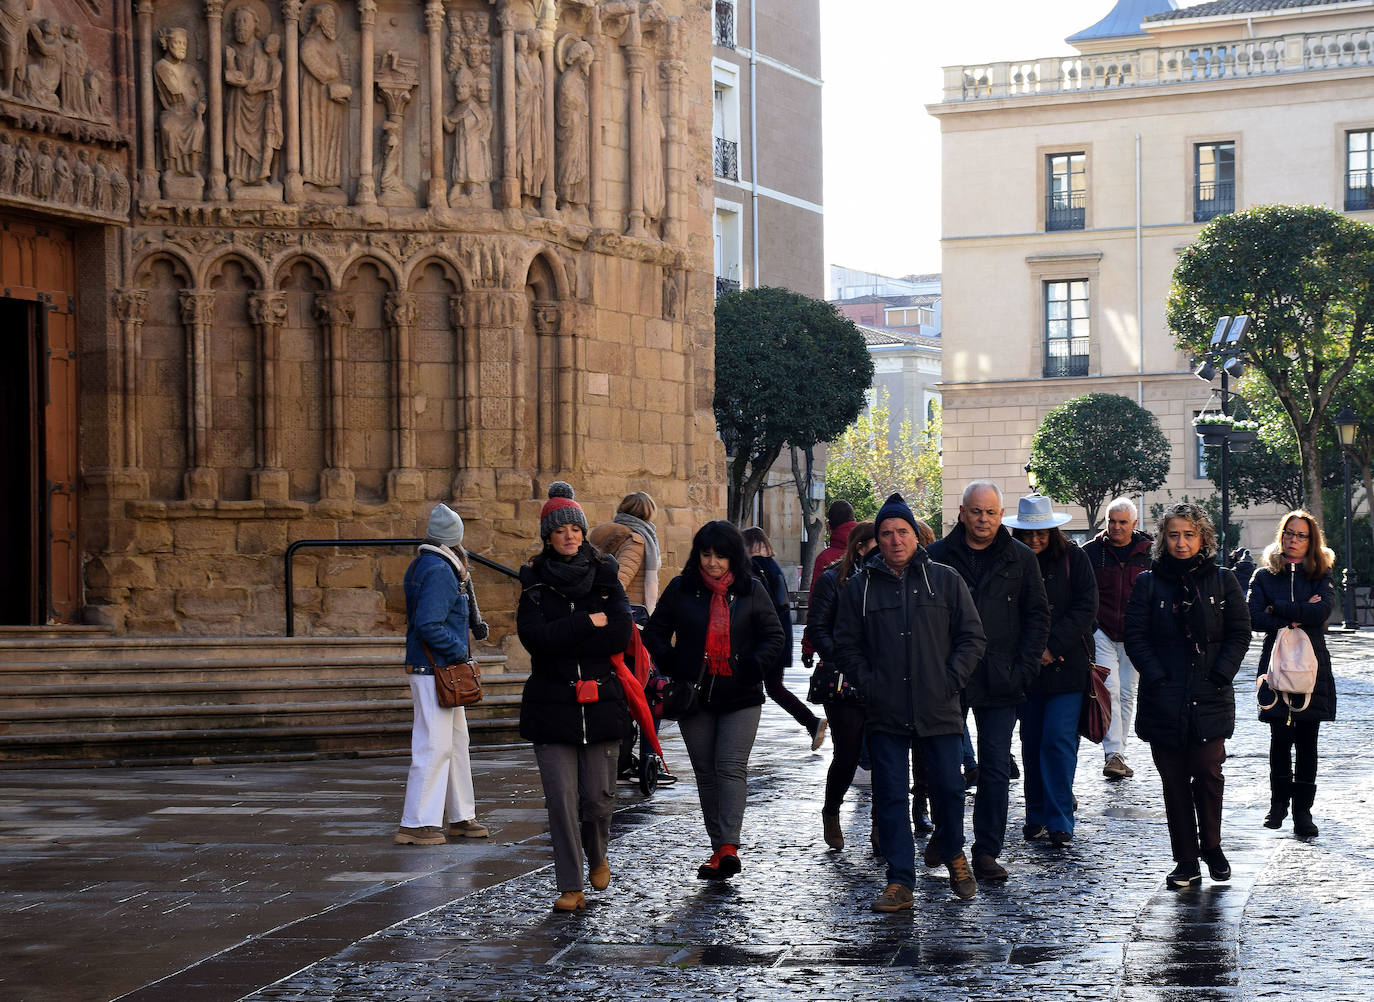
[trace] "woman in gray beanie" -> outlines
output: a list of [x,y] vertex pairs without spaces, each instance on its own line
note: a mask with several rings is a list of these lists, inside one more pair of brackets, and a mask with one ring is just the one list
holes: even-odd
[[469,737],[464,708],[439,708],[432,676],[434,664],[452,664],[470,658],[469,631],[482,640],[487,634],[476,606],[465,553],[462,548],[463,522],[457,513],[441,503],[431,511],[424,542],[405,574],[404,585],[407,617],[406,662],[414,708],[411,761],[401,822],[394,839],[397,844],[434,845],[446,843],[445,818],[450,824],[448,834],[471,838],[487,837],[489,831],[475,820],[475,801],[469,755]]

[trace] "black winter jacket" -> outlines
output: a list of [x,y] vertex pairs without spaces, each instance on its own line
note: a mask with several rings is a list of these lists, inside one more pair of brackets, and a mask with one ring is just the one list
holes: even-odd
[[761,577],[767,589],[784,635],[784,643],[777,662],[772,666],[774,671],[784,670],[792,665],[792,620],[789,591],[784,573],[774,558],[760,555],[749,558],[756,575]]
[[1097,625],[1108,638],[1117,644],[1123,642],[1125,634],[1125,615],[1136,578],[1151,567],[1150,551],[1153,537],[1138,530],[1133,533],[1126,560],[1119,560],[1105,530],[1083,547],[1095,574],[1099,593],[1098,600]]
[[[590,594],[574,600],[555,589],[539,563],[520,568],[521,594],[517,611],[517,635],[531,657],[531,673],[524,686],[519,725],[521,737],[535,743],[588,744],[620,739],[630,733],[631,721],[624,691],[609,660],[612,654],[623,652],[629,644],[633,625],[628,601],[618,578],[618,568],[613,556],[599,557]],[[594,679],[600,683],[597,703],[577,703],[575,681]],[[607,626],[595,627],[589,615],[600,611],[607,615]]]
[[1046,647],[1054,660],[1043,666],[1029,691],[1038,695],[1058,695],[1084,691],[1091,662],[1095,656],[1093,634],[1098,598],[1098,589],[1091,565],[1081,548],[1069,541],[1067,553],[1056,558],[1049,557],[1047,551],[1037,555],[1051,614],[1051,629]]
[[822,663],[833,663],[835,659],[833,632],[838,600],[838,566],[831,566],[814,580],[807,616],[807,627],[811,642]]
[[[1334,607],[1334,591],[1330,574],[1313,581],[1304,574],[1286,570],[1279,574],[1262,567],[1253,573],[1249,597],[1249,606],[1252,628],[1265,634],[1257,675],[1264,674],[1267,670],[1278,630],[1297,622],[1308,636],[1318,660],[1318,674],[1310,702],[1302,711],[1291,713],[1294,721],[1331,721],[1336,719],[1336,693],[1330,655],[1325,642],[1325,625]],[[1271,722],[1286,722],[1289,717],[1289,705],[1281,699],[1274,707],[1259,712],[1259,719]],[[1269,702],[1273,695],[1265,691],[1265,702]],[[1317,602],[1310,601],[1314,594],[1320,598]]]
[[[1034,553],[1002,526],[988,548],[974,552],[967,546],[965,528],[962,523],[928,549],[932,560],[955,568],[971,591],[986,638],[986,650],[964,691],[964,704],[970,707],[1002,707],[1019,705],[1039,672],[1041,654],[1045,651],[1050,628],[1049,604]],[[974,571],[975,557],[982,572]]]
[[960,696],[986,648],[986,639],[971,594],[959,575],[948,567],[933,562],[925,548],[920,548],[899,577],[876,552],[849,578],[839,596],[832,635],[835,662],[839,670],[856,681],[865,699],[867,726],[881,732],[925,737],[963,733],[963,715]]
[[726,594],[730,615],[731,676],[702,675],[712,594],[697,574],[676,576],[665,589],[643,633],[643,640],[659,671],[671,678],[692,681],[701,678],[701,707],[708,712],[721,714],[764,703],[763,679],[765,670],[778,664],[785,638],[772,600],[763,582],[751,576],[732,584]]
[[1234,730],[1235,696],[1232,684],[1251,639],[1250,621],[1243,594],[1231,571],[1217,566],[1213,560],[1200,555],[1184,565],[1166,556],[1152,562],[1152,570],[1138,577],[1127,609],[1125,647],[1139,675],[1136,731],[1141,740],[1177,748],[1232,736]]

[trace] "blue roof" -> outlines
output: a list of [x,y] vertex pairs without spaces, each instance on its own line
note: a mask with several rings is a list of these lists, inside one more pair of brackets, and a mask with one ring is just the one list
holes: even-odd
[[1163,14],[1177,9],[1176,0],[1118,0],[1112,10],[1097,23],[1065,39],[1068,44],[1114,38],[1145,35],[1141,28],[1141,23],[1146,17]]

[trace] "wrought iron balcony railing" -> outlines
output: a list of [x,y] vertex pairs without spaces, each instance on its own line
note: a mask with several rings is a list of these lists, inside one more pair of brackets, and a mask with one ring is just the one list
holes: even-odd
[[1045,225],[1046,231],[1071,230],[1080,230],[1085,228],[1085,216],[1086,192],[1079,191],[1067,193],[1052,193],[1047,198]]
[[734,181],[739,181],[739,166],[738,143],[718,136],[714,138],[714,176]]
[[1235,208],[1234,181],[1196,181],[1195,191],[1194,222],[1205,222],[1220,215],[1232,212]]
[[717,296],[733,291],[738,291],[741,287],[741,283],[737,280],[717,276],[715,280]]
[[713,40],[714,44],[731,49],[736,49],[735,26],[735,3],[731,0],[715,0],[714,9]]
[[[1073,353],[1062,355],[1047,353],[1043,375],[1047,378],[1078,377],[1087,376],[1089,368],[1089,357],[1085,348],[1082,353]],[[1051,353],[1056,346],[1051,346]]]

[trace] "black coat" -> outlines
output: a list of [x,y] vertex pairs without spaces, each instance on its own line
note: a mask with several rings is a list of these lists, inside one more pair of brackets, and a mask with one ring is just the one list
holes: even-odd
[[[1249,609],[1253,630],[1266,632],[1257,674],[1264,674],[1267,670],[1278,630],[1297,622],[1308,637],[1318,660],[1318,674],[1310,702],[1302,711],[1291,713],[1295,721],[1331,721],[1335,719],[1337,699],[1329,651],[1325,643],[1325,626],[1334,606],[1333,582],[1328,574],[1314,581],[1305,574],[1286,570],[1277,574],[1265,567],[1254,572],[1249,595]],[[1261,721],[1286,722],[1289,716],[1289,705],[1281,699],[1274,707],[1258,712]],[[1320,598],[1316,603],[1309,600],[1315,595]]]
[[1136,731],[1141,740],[1177,748],[1232,736],[1236,705],[1233,682],[1252,637],[1246,600],[1232,572],[1205,558],[1197,558],[1180,574],[1176,560],[1155,559],[1151,570],[1138,577],[1126,610],[1126,653],[1139,673]]
[[[569,598],[555,587],[538,563],[520,568],[521,594],[517,611],[517,635],[531,657],[531,673],[524,686],[519,729],[522,737],[534,743],[588,744],[621,739],[631,732],[631,721],[624,692],[609,658],[627,649],[633,627],[628,601],[618,578],[618,567],[612,556],[598,558],[591,592],[578,599]],[[599,701],[592,703],[577,703],[575,681],[593,679],[599,682]],[[596,628],[589,615],[604,611],[608,625]]]
[[1037,555],[1051,614],[1050,634],[1046,647],[1054,660],[1041,668],[1029,691],[1038,695],[1056,695],[1085,691],[1088,671],[1095,655],[1093,635],[1098,599],[1097,582],[1090,562],[1081,548],[1069,541],[1067,553],[1056,558],[1049,557],[1047,551]]
[[676,576],[663,592],[644,631],[643,640],[659,670],[670,678],[691,681],[701,679],[701,706],[705,711],[720,714],[764,703],[763,679],[765,671],[777,665],[785,637],[772,600],[763,582],[751,576],[733,582],[726,594],[730,616],[731,676],[702,674],[712,594],[697,574]]
[[761,576],[767,589],[784,634],[784,642],[778,661],[773,667],[775,671],[788,668],[792,663],[792,620],[789,591],[784,573],[774,558],[765,556],[753,556],[750,561],[757,576]]
[[839,566],[831,566],[813,581],[810,603],[807,613],[807,627],[811,642],[822,663],[833,663],[835,659],[833,636],[834,623],[837,610]]
[[849,578],[839,596],[832,635],[835,662],[840,671],[856,681],[865,701],[868,727],[881,732],[925,737],[963,733],[963,717],[960,695],[987,647],[982,626],[967,586],[954,570],[931,561],[926,549],[920,547],[899,578],[877,552]]
[[[972,595],[986,638],[986,651],[965,688],[964,703],[971,707],[1002,707],[1020,705],[1039,671],[1050,628],[1049,604],[1034,553],[1002,526],[991,544],[982,551],[972,551],[967,545],[964,525],[958,524],[949,534],[929,547],[930,559],[953,567],[965,581]],[[976,557],[980,570],[973,568]]]

